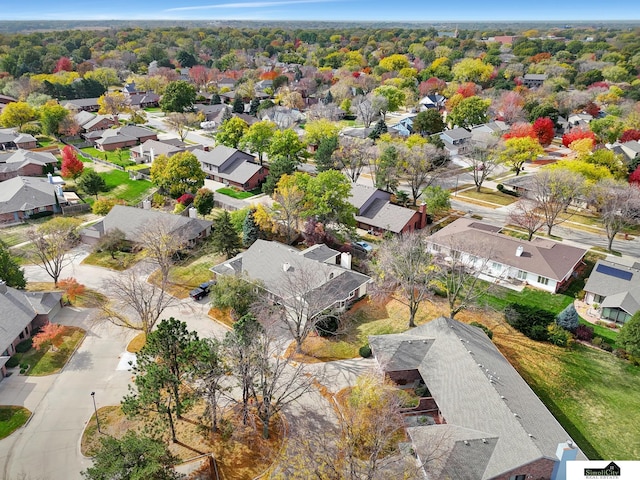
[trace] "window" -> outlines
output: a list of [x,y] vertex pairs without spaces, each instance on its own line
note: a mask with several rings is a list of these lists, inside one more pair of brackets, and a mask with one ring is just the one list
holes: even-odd
[[538,276],[537,281],[540,284],[544,285],[548,285],[549,281],[548,277]]
[[352,298],[355,296],[355,291],[354,291],[350,292],[350,293],[348,297],[349,298],[351,299]]
[[526,475],[514,475],[510,477],[510,480],[526,480]]
[[491,269],[494,270],[500,270],[502,269],[502,265],[499,263],[495,262],[491,262]]
[[517,275],[517,279],[522,280],[526,280],[527,276],[527,272],[526,271],[518,270]]
[[604,301],[605,297],[601,295],[594,294],[594,297],[593,302],[596,303],[600,304]]

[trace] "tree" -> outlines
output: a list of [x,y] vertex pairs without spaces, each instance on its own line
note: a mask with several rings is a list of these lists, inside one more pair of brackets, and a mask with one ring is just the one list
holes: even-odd
[[543,154],[544,151],[537,139],[526,137],[521,138],[510,138],[504,142],[504,147],[499,153],[499,158],[501,162],[511,166],[518,176],[522,170],[525,163],[535,160],[538,156]]
[[239,145],[243,137],[249,128],[247,122],[238,117],[234,117],[222,122],[216,134],[216,143],[232,148],[238,148]]
[[365,128],[369,128],[375,117],[379,114],[379,109],[377,112],[371,99],[363,96],[359,96],[354,99],[353,105],[357,113],[357,119],[363,123]]
[[590,191],[590,199],[599,212],[601,221],[605,230],[608,241],[608,250],[612,252],[612,245],[616,235],[623,230],[639,223],[638,213],[640,212],[640,188],[634,184],[629,184],[609,179],[603,179],[596,183]]
[[583,139],[587,138],[592,140],[592,148],[596,141],[596,136],[592,131],[583,129],[579,127],[575,127],[565,134],[564,134],[562,138],[562,142],[565,147],[569,147],[574,141]]
[[428,109],[428,110],[420,112],[414,117],[412,127],[414,132],[418,133],[423,136],[430,135],[441,132],[445,129],[445,124],[440,113],[437,109]]
[[362,139],[346,136],[342,136],[339,140],[337,149],[333,154],[332,158],[334,163],[338,170],[342,170],[351,181],[355,183],[360,175],[363,169],[367,164],[368,158],[373,155],[373,142],[368,139]]
[[303,142],[301,142],[296,132],[291,129],[286,129],[284,130],[277,130],[274,134],[269,149],[269,158],[274,159],[281,157],[287,158],[288,160],[299,164],[305,157],[306,148]]
[[480,192],[483,183],[492,173],[495,169],[502,161],[496,151],[498,139],[492,136],[487,136],[483,142],[474,143],[467,157],[469,165],[472,169],[473,180],[476,187],[476,191]]
[[516,203],[514,208],[510,210],[508,217],[508,222],[526,230],[528,235],[528,241],[532,240],[534,234],[545,225],[545,217],[535,202],[530,202],[522,200]]
[[69,144],[63,148],[62,153],[62,158],[61,173],[63,177],[76,179],[81,175],[84,168],[84,165],[77,157],[76,151]]
[[53,71],[53,73],[55,73],[64,71],[69,72],[73,71],[73,65],[71,61],[68,57],[62,57],[59,58]]
[[242,245],[241,240],[233,227],[229,213],[225,210],[218,215],[214,221],[214,228],[211,237],[211,242],[215,252],[219,254],[225,254],[228,260],[233,257],[238,253]]
[[197,192],[194,199],[193,205],[201,216],[205,216],[210,213],[214,206],[214,192],[206,188],[200,188]]
[[27,231],[27,238],[31,242],[34,249],[33,256],[38,260],[40,265],[53,280],[56,287],[63,268],[71,263],[73,258],[67,255],[68,251],[77,243],[78,239],[77,230],[80,224],[79,220],[74,218],[62,217],[58,217],[42,224],[36,228],[32,228]]
[[172,112],[165,116],[165,121],[168,125],[175,129],[182,142],[186,139],[190,129],[198,126],[200,122],[201,116],[198,114],[191,112]]
[[283,175],[292,175],[296,170],[297,165],[295,161],[284,156],[279,156],[272,159],[269,166],[269,172],[266,178],[265,182],[262,186],[262,191],[267,194],[272,194]]
[[383,118],[380,118],[369,135],[368,137],[373,140],[377,140],[382,134],[387,133],[388,129],[386,124]]
[[411,190],[414,205],[416,205],[418,199],[422,194],[424,188],[428,186],[437,178],[440,172],[437,168],[444,163],[443,158],[446,158],[444,151],[430,144],[419,144],[409,148],[404,147],[398,149],[399,160],[401,167],[401,171],[408,183]]
[[640,130],[638,129],[628,129],[624,131],[623,132],[619,139],[620,143],[627,143],[625,142],[636,140],[636,141],[640,140]]
[[89,169],[84,171],[77,181],[77,185],[85,194],[90,195],[94,195],[97,201],[98,197],[98,193],[107,190],[107,186],[105,180],[94,170]]
[[568,207],[571,203],[582,191],[584,187],[584,177],[576,173],[560,169],[547,170],[542,170],[536,174],[533,180],[532,194],[537,206],[545,220],[545,224],[547,227],[547,234],[551,237],[552,227],[565,221],[569,215],[561,216],[560,214],[566,212]]
[[533,128],[533,125],[527,122],[518,122],[511,126],[509,131],[503,135],[503,139],[506,140],[512,138],[521,138],[528,137],[532,138],[537,139],[537,135]]
[[244,247],[249,247],[259,238],[260,234],[260,229],[256,223],[254,218],[254,214],[255,210],[250,210],[245,217],[243,224],[242,235],[242,243]]
[[263,120],[253,124],[245,131],[239,143],[240,147],[249,151],[258,153],[258,158],[261,165],[263,164],[263,154],[268,151],[274,134],[277,128],[275,123],[268,120]]
[[241,96],[237,95],[235,96],[232,106],[232,113],[240,114],[244,113],[244,110],[245,106]]
[[[121,82],[115,69],[107,67],[99,67],[87,72],[84,77],[85,80],[93,80],[99,83],[103,87],[105,91],[112,85],[121,85]],[[88,95],[89,97],[92,95]]]
[[106,93],[98,98],[97,102],[99,106],[98,113],[104,115],[111,115],[116,122],[119,114],[130,110],[130,107],[128,99],[122,92],[111,92],[110,93]]
[[394,144],[380,144],[379,149],[380,153],[377,157],[373,155],[369,157],[369,169],[372,176],[375,187],[387,191],[396,191],[399,183],[399,174],[400,166],[398,163],[398,150]]
[[442,212],[448,211],[451,207],[450,202],[450,191],[444,189],[440,186],[434,186],[432,185],[427,187],[423,190],[424,200],[429,215],[437,215]]
[[450,124],[464,128],[485,123],[487,122],[487,114],[490,104],[490,100],[482,100],[480,97],[474,96],[472,97],[464,98],[452,109],[447,119]]
[[257,286],[248,279],[238,276],[218,276],[217,283],[210,288],[211,305],[215,308],[225,310],[227,308],[232,319],[237,320],[249,313],[250,307],[254,300],[254,291]]
[[140,435],[133,431],[129,431],[120,439],[106,435],[100,439],[101,445],[93,459],[93,466],[82,472],[83,477],[87,480],[113,480],[117,479],[140,480],[176,480],[183,477],[172,468],[180,460],[170,453],[167,446],[160,440]]
[[181,50],[176,54],[176,59],[179,63],[181,67],[185,68],[189,68],[193,67],[198,63],[197,60],[193,54],[185,50]]
[[412,233],[399,237],[395,237],[382,243],[377,253],[377,262],[373,265],[377,296],[391,296],[409,308],[409,327],[416,327],[415,318],[420,304],[429,298],[432,289],[436,271],[434,267],[432,255],[427,248],[423,236],[417,233]]
[[169,82],[160,101],[160,107],[165,112],[183,112],[191,109],[196,99],[196,89],[192,84],[186,81],[179,80],[177,81]]
[[157,265],[161,274],[161,287],[165,288],[174,257],[180,250],[184,248],[188,240],[184,232],[176,229],[170,220],[148,221],[135,231],[136,243],[143,248],[148,259]]
[[126,242],[126,237],[125,233],[121,230],[117,228],[113,228],[104,233],[100,239],[96,247],[99,250],[108,252],[111,256],[112,259],[116,259],[115,254],[121,250],[124,246]]
[[543,147],[550,145],[555,135],[555,127],[553,122],[550,118],[546,117],[542,117],[535,120],[532,127],[535,134],[538,140]]
[[383,119],[388,111],[397,111],[405,103],[406,95],[403,91],[396,87],[391,85],[383,85],[373,90],[373,96],[380,96],[386,99],[386,106],[380,105],[382,107],[379,111],[382,115]]
[[615,342],[628,353],[632,356],[636,358],[640,357],[640,311],[634,314],[623,326]]
[[39,111],[40,121],[44,134],[57,136],[59,132],[61,124],[69,117],[69,111],[54,101],[49,101],[42,106]]
[[318,145],[325,139],[337,138],[340,129],[339,125],[325,118],[322,118],[310,121],[305,125],[305,134],[304,138],[306,143],[309,145]]
[[63,301],[70,304],[74,304],[78,296],[82,296],[85,292],[86,289],[84,285],[79,283],[75,278],[71,277],[59,280],[59,286],[63,292]]
[[273,218],[278,226],[283,230],[286,239],[286,243],[290,244],[299,234],[301,216],[305,206],[304,198],[305,200],[304,185],[298,185],[298,177],[302,174],[290,175],[285,174],[279,180],[273,195],[274,203],[272,209]]
[[21,131],[24,125],[27,123],[37,119],[38,117],[36,110],[31,107],[28,103],[19,101],[17,102],[12,102],[5,105],[0,116],[0,125],[7,127],[17,127]]
[[319,172],[332,169],[337,169],[332,157],[338,146],[338,136],[330,137],[323,138],[319,141],[317,149],[315,153],[315,161],[316,167]]
[[162,190],[169,193],[172,197],[176,198],[185,193],[191,193],[195,194],[204,184],[205,175],[196,156],[188,151],[175,154],[168,158],[163,155],[156,157],[151,167],[150,173],[152,181],[158,185]]
[[9,250],[4,243],[0,239],[0,280],[3,280],[7,286],[20,289],[24,289],[26,286],[26,281],[23,268],[22,270],[17,262],[11,255]]
[[325,225],[335,223],[348,226],[355,226],[355,216],[356,210],[349,200],[351,192],[351,182],[341,172],[334,170],[327,170],[314,177],[310,177],[303,175],[296,176],[297,179],[305,179],[306,186],[302,187],[305,194],[305,207],[304,216],[309,217],[314,217]]
[[410,64],[408,59],[406,55],[398,54],[392,54],[380,60],[379,65],[381,68],[389,72],[402,70],[404,68],[409,68]]
[[572,302],[557,315],[555,320],[556,324],[565,329],[573,333],[575,332],[579,325],[579,316]]
[[594,119],[588,124],[591,131],[597,135],[602,143],[613,143],[617,141],[624,129],[624,124],[618,117],[611,115],[607,115],[606,117],[599,119]]
[[494,66],[485,64],[482,60],[475,58],[464,58],[454,65],[451,70],[456,81],[463,82],[485,83],[489,80],[494,70]]
[[37,334],[33,336],[32,343],[33,348],[39,351],[45,348],[51,346],[55,348],[55,342],[59,343],[59,338],[66,328],[63,325],[47,322],[40,330]]

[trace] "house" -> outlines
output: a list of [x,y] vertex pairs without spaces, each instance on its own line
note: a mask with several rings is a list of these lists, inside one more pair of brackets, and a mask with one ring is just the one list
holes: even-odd
[[422,205],[418,211],[390,203],[391,193],[382,190],[359,184],[352,184],[349,201],[357,210],[355,217],[358,228],[379,233],[391,232],[397,234],[406,233],[424,228],[427,224],[426,205]]
[[608,260],[598,260],[584,287],[585,295],[584,301],[590,305],[598,304],[600,311],[600,318],[618,323],[626,323],[640,308],[640,263],[633,261],[626,265],[622,263],[622,259]]
[[[288,245],[273,241],[257,240],[249,249],[233,258],[210,268],[217,275],[243,275],[250,280],[259,282],[274,302],[282,302],[287,308],[302,300],[307,304],[313,304],[314,312],[308,312],[307,316],[327,310],[344,310],[352,303],[365,295],[371,279],[366,275],[351,270],[351,255],[333,250],[325,245],[315,245],[301,252]],[[297,284],[292,288],[292,282]]]
[[520,174],[520,175],[513,177],[507,179],[502,182],[504,187],[510,187],[513,191],[517,192],[519,196],[527,198],[533,198],[535,187],[535,175],[529,174]]
[[0,154],[0,181],[2,181],[19,176],[38,176],[42,175],[47,171],[52,171],[58,161],[56,157],[49,152],[36,152],[20,149],[11,153]]
[[265,180],[268,173],[268,168],[255,162],[255,158],[250,154],[237,149],[228,147],[223,145],[218,145],[212,151],[196,150],[193,152],[201,163],[201,167],[208,179],[224,183],[238,188],[247,191],[255,189]]
[[112,116],[103,115],[99,115],[86,111],[80,111],[74,115],[74,119],[78,124],[80,126],[83,133],[102,131],[109,129],[113,126],[118,124],[118,122],[114,120]]
[[482,330],[449,318],[439,317],[425,324],[399,334],[369,336],[369,343],[376,361],[389,378],[401,387],[419,385],[426,391],[417,408],[405,414],[406,429],[419,464],[429,480],[504,480],[545,479],[564,480],[567,460],[586,460],[585,456],[538,397]]
[[146,204],[144,208],[140,208],[121,205],[115,205],[109,213],[100,221],[93,225],[82,230],[80,234],[82,242],[92,245],[96,244],[105,233],[114,229],[120,229],[125,235],[125,239],[133,244],[137,241],[140,230],[150,223],[164,223],[168,231],[175,235],[180,235],[192,244],[209,236],[211,232],[212,222],[188,216],[182,216],[151,209],[150,204]]
[[192,145],[190,146],[178,139],[155,140],[151,139],[138,146],[131,148],[130,152],[131,156],[131,159],[137,163],[152,163],[156,156],[163,155],[169,157],[177,153],[189,150],[190,151],[196,148],[203,148],[199,145]]
[[93,112],[97,112],[100,107],[98,103],[98,97],[94,98],[87,98],[79,99],[67,100],[64,106],[67,109],[76,112],[82,111]]
[[547,74],[525,74],[522,80],[523,85],[529,88],[538,88],[542,86],[544,82],[547,78]]
[[13,102],[17,102],[18,100],[12,97],[5,95],[0,94],[0,112],[1,114],[3,110],[6,105]]
[[139,89],[133,81],[124,85],[123,92],[130,106],[136,108],[158,107],[160,98],[156,93]]
[[216,126],[218,126],[222,123],[222,119],[225,111],[229,109],[228,105],[223,104],[207,105],[199,104],[195,104],[194,107],[198,113],[203,113],[206,122],[215,122]]
[[502,228],[478,222],[470,218],[460,218],[427,238],[429,250],[445,259],[453,252],[461,254],[465,263],[469,263],[469,267],[478,269],[489,281],[514,282],[521,285],[529,285],[553,293],[560,291],[576,276],[583,264],[582,260],[587,250],[562,244],[548,239],[536,238],[529,242],[499,233]]
[[430,109],[436,109],[440,111],[445,109],[446,97],[437,93],[432,94],[428,95],[419,100],[420,110],[423,111]]
[[53,320],[62,308],[62,295],[58,292],[24,292],[7,286],[4,281],[0,278],[0,309],[3,313],[0,317],[0,352],[0,379],[4,378],[7,373],[5,364],[16,351],[15,347],[22,341],[29,338],[34,328],[40,327]]
[[413,124],[414,119],[416,115],[411,115],[402,119],[397,123],[388,127],[388,131],[391,133],[394,133],[403,137],[407,137],[414,133]]
[[609,148],[617,154],[622,154],[627,164],[633,164],[636,159],[640,156],[640,142],[633,140],[628,142],[620,143],[617,142],[607,148]]
[[584,129],[588,129],[590,123],[593,119],[592,115],[585,113],[579,113],[577,114],[572,114],[568,116],[567,121],[570,127],[573,128],[578,127]]
[[61,212],[60,204],[66,202],[61,186],[50,183],[47,178],[19,176],[0,182],[0,223],[7,223],[20,222],[34,214],[46,211],[55,212]]
[[[103,151],[112,151],[121,148],[125,148],[135,146],[145,142],[150,139],[157,140],[157,136],[156,132],[147,128],[133,125],[129,125],[114,129],[105,130],[100,137],[95,139],[94,142],[97,148]],[[88,139],[92,137],[88,136],[84,137]]]
[[445,145],[444,149],[448,151],[450,155],[461,155],[467,152],[470,148],[470,140],[472,136],[471,132],[464,128],[457,127],[453,129],[443,131],[438,135]]
[[6,150],[19,148],[24,149],[33,149],[37,147],[37,139],[31,135],[17,132],[16,129],[0,129],[0,150]]
[[510,129],[509,125],[502,121],[496,121],[490,122],[480,125],[475,126],[471,128],[471,135],[474,140],[478,137],[481,137],[485,135],[493,135],[497,137],[501,137],[505,133],[509,131]]

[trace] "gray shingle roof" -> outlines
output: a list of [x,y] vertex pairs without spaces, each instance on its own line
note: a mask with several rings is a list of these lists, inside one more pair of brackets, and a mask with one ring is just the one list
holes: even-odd
[[56,204],[55,186],[48,182],[46,178],[18,176],[0,183],[0,213],[12,213],[18,211],[25,211]]
[[340,252],[331,248],[324,244],[316,244],[302,251],[301,253],[304,257],[320,262],[325,262],[330,259],[335,257],[340,254]]
[[227,147],[223,145],[219,145],[209,152],[202,150],[194,150],[193,152],[201,163],[203,165],[209,165],[217,167],[218,171],[214,172],[207,168],[202,168],[205,172],[213,174],[223,179],[236,183],[243,184],[249,181],[263,167],[253,161],[254,157],[247,153],[234,148]]
[[[466,480],[481,480],[493,478],[520,466],[541,458],[554,459],[557,445],[571,438],[522,378],[479,328],[442,317],[401,334],[370,336],[369,341],[376,358],[382,358],[381,366],[387,358],[397,370],[414,370],[416,366],[446,421],[443,425],[413,427],[408,429],[420,458],[431,456],[435,444],[442,451],[435,462],[427,464],[427,471],[433,479],[448,478]],[[577,459],[585,459],[580,451]]]
[[26,161],[42,165],[57,164],[57,159],[51,152],[36,152],[22,149],[19,149],[3,159],[8,163],[22,163]]
[[357,221],[382,229],[396,233],[400,233],[402,230],[413,217],[416,212],[408,208],[392,204],[388,200],[376,199],[360,214],[355,216]]
[[[632,315],[636,313],[640,308],[640,269],[636,268],[638,266],[629,266],[607,260],[598,260],[587,281],[584,288],[585,291],[605,297],[602,303],[602,307],[619,308]],[[617,273],[622,271],[622,275]]]
[[[460,218],[429,237],[429,242],[448,248],[452,244],[463,250],[465,245],[485,245],[490,246],[490,260],[528,272],[555,280],[560,281],[567,277],[586,254],[586,250],[566,245],[546,239],[536,238],[529,242],[491,231],[487,231],[486,224],[467,218]],[[515,251],[521,246],[525,250],[521,256],[516,256]]]
[[362,184],[352,183],[351,188],[349,202],[358,210],[379,190],[374,187],[370,187]]

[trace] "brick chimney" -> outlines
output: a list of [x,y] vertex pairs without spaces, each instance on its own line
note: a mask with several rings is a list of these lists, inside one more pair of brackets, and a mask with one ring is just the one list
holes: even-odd
[[418,210],[418,211],[420,213],[419,228],[420,229],[426,228],[427,222],[426,203],[423,202],[420,206]]

